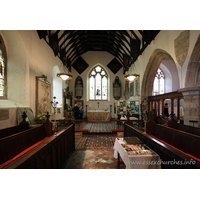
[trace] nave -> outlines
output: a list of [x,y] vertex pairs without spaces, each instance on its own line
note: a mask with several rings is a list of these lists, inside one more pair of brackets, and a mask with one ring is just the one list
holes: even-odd
[[[114,158],[114,150],[113,148],[115,139],[118,135],[123,136],[123,133],[119,134],[113,133],[111,134],[107,133],[101,134],[95,133],[87,134],[83,134],[79,132],[75,132],[75,150],[68,160],[64,168],[67,169],[116,169],[118,168],[117,163],[117,159]],[[82,121],[80,122],[76,122],[75,125],[75,130],[84,130],[84,128],[88,126],[90,123]],[[109,125],[114,128],[123,128],[123,125],[116,125],[116,122],[110,122]],[[119,169],[124,169],[126,168],[124,164],[119,165]],[[97,127],[101,123],[93,123]]]

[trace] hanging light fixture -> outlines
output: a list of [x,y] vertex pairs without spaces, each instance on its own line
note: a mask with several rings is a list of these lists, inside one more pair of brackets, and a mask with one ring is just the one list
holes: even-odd
[[[133,71],[134,65],[132,68],[132,73],[129,74],[124,76],[124,79],[130,81],[132,81],[140,77],[139,76],[139,75],[135,73],[133,73]],[[130,69],[132,67],[128,68]],[[128,71],[129,71],[129,70],[128,70]]]
[[68,80],[72,79],[72,76],[70,74],[64,73],[57,73],[57,77],[63,80]]
[[[72,75],[66,72],[65,71],[65,67],[63,64],[64,72],[60,73],[57,73],[57,77],[63,80],[71,80],[72,79]],[[67,68],[67,67],[66,66],[66,68]]]
[[128,75],[127,75],[123,78],[126,80],[132,81],[138,78],[140,76],[136,74],[130,74]]

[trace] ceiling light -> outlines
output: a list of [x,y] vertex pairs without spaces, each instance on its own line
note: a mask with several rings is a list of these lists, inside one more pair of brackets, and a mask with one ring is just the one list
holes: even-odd
[[140,76],[136,74],[130,74],[128,75],[127,75],[123,78],[126,80],[132,81],[138,78]]
[[63,80],[71,80],[72,78],[73,77],[69,74],[65,73],[57,73],[57,77]]

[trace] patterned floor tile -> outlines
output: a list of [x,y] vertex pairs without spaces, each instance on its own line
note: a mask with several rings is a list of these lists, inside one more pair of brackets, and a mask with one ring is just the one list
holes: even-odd
[[100,166],[96,169],[106,169],[102,166]]
[[[88,149],[84,150],[76,150],[69,159],[68,162],[65,167],[67,169],[117,169],[117,161],[114,157],[114,152],[113,148],[105,148],[107,147],[99,149],[92,150]],[[122,165],[120,165],[120,169],[124,169],[126,168],[124,164]]]

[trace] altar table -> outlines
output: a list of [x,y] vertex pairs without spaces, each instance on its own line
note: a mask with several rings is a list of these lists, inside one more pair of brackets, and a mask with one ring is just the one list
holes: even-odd
[[[150,151],[153,153],[149,154],[142,154],[132,155],[128,155],[128,153],[122,146],[122,144],[126,144],[126,136],[124,140],[124,138],[116,138],[114,146],[114,156],[116,159],[120,157],[119,156],[121,157],[123,161],[126,166],[126,169],[161,169],[161,165],[160,156],[150,149]],[[135,137],[131,137],[134,139],[139,141],[140,140]],[[149,149],[145,144],[142,145],[144,145]],[[140,142],[136,143],[139,144],[139,143]],[[119,160],[118,161],[119,163]]]
[[110,115],[110,111],[100,110],[91,110],[87,111],[87,118],[89,122],[106,122],[110,121],[111,117]]

